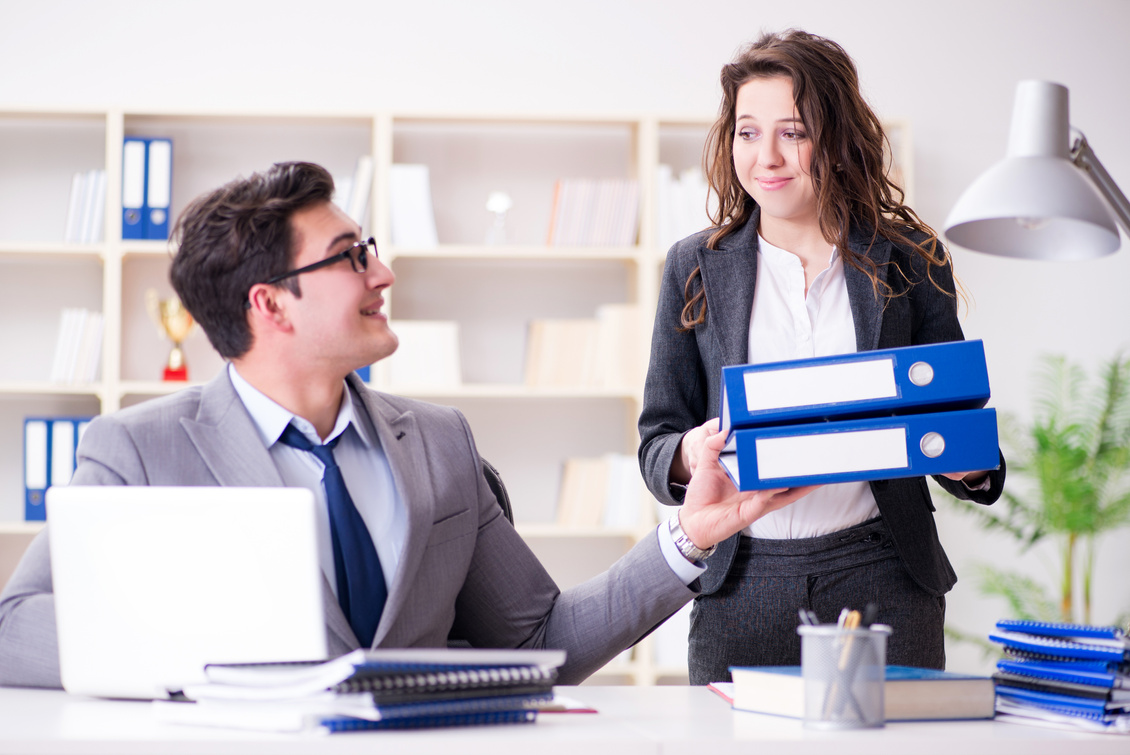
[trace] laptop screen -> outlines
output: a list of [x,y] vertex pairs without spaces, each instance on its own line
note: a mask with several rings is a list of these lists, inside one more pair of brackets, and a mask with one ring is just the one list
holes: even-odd
[[311,491],[299,488],[154,487],[75,486],[49,488],[46,501],[62,683],[70,693],[119,698],[163,698],[189,684],[202,682],[204,664],[319,659],[327,657],[322,575],[319,567],[315,529],[315,505]]

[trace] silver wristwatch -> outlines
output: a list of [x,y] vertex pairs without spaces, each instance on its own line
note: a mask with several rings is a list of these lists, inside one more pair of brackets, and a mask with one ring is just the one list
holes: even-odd
[[697,548],[683,530],[680,523],[678,514],[669,518],[669,530],[676,546],[684,557],[693,562],[700,562],[712,555],[717,550],[717,544],[705,549]]

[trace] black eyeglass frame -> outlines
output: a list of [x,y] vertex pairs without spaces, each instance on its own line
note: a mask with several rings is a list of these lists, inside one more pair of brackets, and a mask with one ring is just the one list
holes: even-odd
[[[274,276],[263,283],[267,285],[273,285],[294,276],[305,273],[314,271],[333,264],[343,259],[348,259],[355,273],[363,273],[367,271],[368,265],[368,248],[372,246],[372,254],[374,259],[378,258],[378,252],[374,236],[357,242],[341,252],[309,265]],[[358,249],[356,256],[352,253]]]

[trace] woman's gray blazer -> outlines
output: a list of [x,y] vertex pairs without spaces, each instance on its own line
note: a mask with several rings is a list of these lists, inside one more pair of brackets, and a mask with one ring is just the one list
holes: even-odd
[[[757,231],[759,216],[756,212],[746,225],[720,242],[718,250],[707,249],[708,230],[675,243],[667,256],[656,315],[641,418],[639,460],[647,486],[659,500],[672,506],[682,503],[682,487],[667,484],[669,471],[683,433],[719,414],[721,369],[725,365],[749,363],[748,340],[757,268]],[[870,257],[895,296],[886,301],[875,294],[869,277],[846,263],[844,267],[858,350],[863,351],[964,339],[958,320],[956,298],[942,293],[926,276],[926,265],[920,258],[880,237],[872,245],[868,236],[856,233],[851,239],[851,248]],[[872,481],[870,486],[899,555],[914,580],[928,592],[939,597],[951,589],[957,578],[940,543],[933,518],[934,510],[925,477]],[[708,304],[705,323],[688,332],[678,332],[686,280],[698,265]],[[721,543],[701,581],[703,595],[719,590],[732,563],[739,535]],[[991,473],[989,490],[971,491],[962,483],[939,477],[935,478],[944,489],[960,497],[989,505],[999,497],[1006,474],[1003,455],[999,469]],[[933,280],[947,293],[955,291],[951,266],[932,269]]]

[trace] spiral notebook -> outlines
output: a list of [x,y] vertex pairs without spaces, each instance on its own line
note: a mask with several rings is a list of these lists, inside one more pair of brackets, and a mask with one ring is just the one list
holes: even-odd
[[1130,660],[1130,646],[1121,640],[1111,639],[1087,639],[1078,641],[1011,631],[1002,631],[989,634],[989,639],[1004,646],[1007,651],[1019,651],[1033,657],[1038,657],[1087,661],[1102,661],[1110,663],[1120,663]]
[[209,683],[185,688],[185,695],[194,700],[215,699],[274,700],[296,699],[329,690],[339,693],[366,692],[378,703],[389,704],[502,695],[541,694],[551,690],[566,655],[559,650],[446,648],[409,648],[405,649],[359,649],[329,661],[237,664],[210,664],[205,671]]

